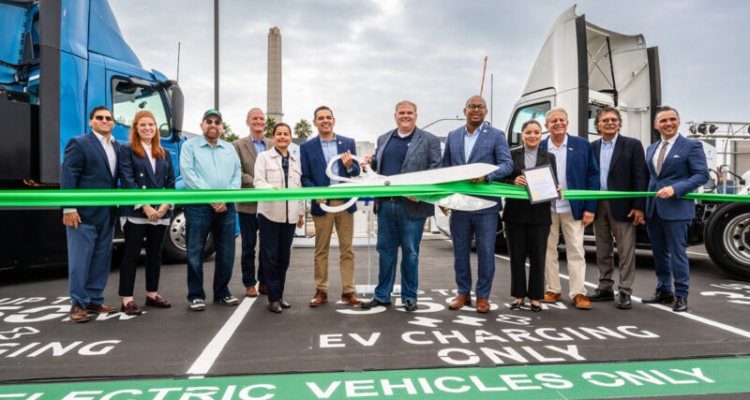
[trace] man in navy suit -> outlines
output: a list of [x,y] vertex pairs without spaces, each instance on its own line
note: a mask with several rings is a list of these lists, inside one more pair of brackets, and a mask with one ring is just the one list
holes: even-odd
[[[332,232],[335,224],[340,250],[340,272],[343,289],[341,298],[344,302],[354,305],[362,304],[355,295],[354,272],[354,253],[352,248],[355,205],[344,211],[330,214],[321,209],[320,204],[325,203],[332,207],[344,204],[349,199],[332,199],[330,200],[313,200],[311,211],[315,226],[314,278],[316,286],[316,294],[310,302],[310,307],[317,307],[328,301],[328,257]],[[342,158],[334,163],[331,170],[336,176],[351,177],[360,175],[360,166],[353,160],[352,155],[356,155],[356,146],[354,140],[334,133],[335,119],[331,109],[325,105],[315,109],[313,123],[318,131],[319,135],[302,144],[300,148],[300,157],[302,165],[302,187],[313,187],[328,186],[339,183],[326,175],[326,169],[329,161],[338,154],[342,154]]]
[[[635,250],[636,226],[643,222],[645,206],[645,197],[619,199],[599,200],[594,224],[597,256],[597,266],[600,273],[598,287],[590,297],[590,301],[614,301],[614,271],[619,268],[619,293],[616,305],[618,309],[630,309],[632,305],[631,299],[632,287],[635,276]],[[600,168],[600,187],[602,191],[623,191],[644,192],[647,188],[647,170],[643,146],[639,140],[620,135],[621,119],[620,112],[612,107],[604,107],[595,118],[595,125],[602,138],[592,143],[594,154]],[[616,242],[619,259],[617,269],[614,263],[614,248],[613,237]]]
[[[401,298],[406,311],[417,311],[418,265],[419,247],[427,218],[434,214],[434,207],[431,203],[421,202],[412,197],[386,197],[376,199],[376,209],[378,220],[377,250],[379,254],[379,272],[378,283],[372,301],[362,305],[363,309],[379,305],[389,305],[395,280],[399,246],[402,252],[401,271]],[[377,141],[377,152],[371,157],[366,158],[371,166],[378,174],[388,176],[439,168],[441,164],[440,140],[432,134],[416,127],[417,113],[417,105],[409,101],[401,101],[396,106],[394,116],[398,127],[380,136]]]
[[[116,207],[106,206],[87,206],[63,209],[63,224],[66,225],[69,268],[69,295],[71,299],[70,322],[89,322],[88,313],[111,313],[117,310],[103,304],[103,294],[110,270],[113,238],[116,215]],[[119,143],[110,135],[114,125],[112,112],[102,105],[91,110],[89,124],[92,129],[89,133],[72,138],[67,142],[64,152],[60,178],[60,188],[65,190],[74,189],[117,189]]]
[[[658,283],[653,296],[642,301],[646,303],[673,303],[673,311],[680,312],[688,311],[687,300],[689,288],[689,264],[686,251],[688,230],[695,216],[695,202],[682,197],[707,183],[709,179],[706,157],[700,142],[685,138],[678,133],[680,121],[677,111],[671,107],[665,106],[660,108],[655,117],[654,127],[661,133],[661,140],[648,146],[646,158],[650,177],[648,191],[652,192],[657,191],[656,196],[647,198],[646,207],[647,228],[651,241]],[[674,281],[674,293],[672,289],[672,277]]]
[[[596,210],[596,200],[563,200],[553,201],[551,206],[552,220],[548,241],[545,265],[545,273],[547,289],[543,303],[553,303],[561,299],[561,290],[557,247],[561,228],[565,239],[567,263],[569,278],[569,296],[576,308],[586,310],[592,307],[586,295],[585,282],[585,255],[583,244],[585,227],[593,222]],[[545,126],[550,133],[549,138],[541,142],[539,148],[553,154],[556,160],[557,176],[563,189],[576,189],[599,190],[599,171],[591,145],[586,138],[568,135],[567,128],[569,123],[566,111],[561,108],[553,108],[545,114]]]
[[[484,314],[490,310],[488,299],[494,277],[495,268],[494,249],[498,220],[498,214],[502,209],[500,199],[495,198],[497,205],[486,209],[475,211],[453,211],[450,220],[450,229],[453,245],[455,278],[458,288],[458,294],[449,305],[449,309],[455,310],[471,304],[471,290],[472,284],[470,256],[472,237],[476,234],[476,243],[478,263],[476,289],[476,311]],[[484,123],[487,109],[485,100],[480,96],[472,96],[466,103],[463,111],[467,121],[466,125],[450,132],[446,140],[442,163],[444,167],[477,163],[497,164],[498,169],[489,175],[471,180],[473,183],[498,181],[513,171],[513,163],[504,132]]]

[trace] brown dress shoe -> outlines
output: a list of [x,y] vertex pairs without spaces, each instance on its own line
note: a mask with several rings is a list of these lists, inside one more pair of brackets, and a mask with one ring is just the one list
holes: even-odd
[[153,299],[149,296],[146,297],[145,303],[147,306],[151,306],[159,308],[169,308],[171,307],[171,303],[167,300],[157,294]]
[[276,301],[275,302],[271,302],[269,305],[269,309],[271,312],[278,313],[282,313],[282,308],[280,304],[280,302]]
[[291,308],[291,304],[286,301],[282,298],[279,301],[280,306],[285,309],[287,309]]
[[576,308],[581,309],[587,310],[591,309],[591,304],[589,300],[585,295],[581,294],[577,295],[573,298],[573,303]]
[[265,284],[259,284],[258,287],[257,291],[260,293],[258,294],[267,295],[267,285]]
[[246,288],[246,292],[245,293],[246,297],[256,297],[258,296],[258,292],[254,286],[251,286]]
[[69,314],[69,318],[71,322],[77,323],[81,323],[88,322],[90,319],[84,309],[78,305],[76,305],[71,307]]
[[348,303],[352,305],[361,305],[362,303],[356,296],[354,292],[350,292],[352,293],[346,293],[342,294],[341,300],[346,303]]
[[310,307],[318,307],[320,306],[324,303],[328,302],[328,297],[326,292],[319,290],[317,290],[315,295],[314,297],[310,302]]
[[476,309],[478,313],[485,313],[489,312],[490,308],[488,301],[488,298],[477,298],[476,303]]
[[458,294],[451,302],[449,305],[449,309],[454,310],[460,309],[461,308],[465,305],[471,306],[471,297],[468,295],[464,295]]
[[131,301],[126,304],[121,305],[121,307],[120,311],[128,315],[142,315],[142,311],[137,305],[134,301]]
[[550,292],[546,292],[543,299],[540,301],[543,303],[556,303],[561,297],[561,293]]
[[93,305],[94,304],[89,304],[86,308],[85,310],[87,313],[106,314],[112,313],[117,311],[117,309],[116,308],[107,306],[103,304]]

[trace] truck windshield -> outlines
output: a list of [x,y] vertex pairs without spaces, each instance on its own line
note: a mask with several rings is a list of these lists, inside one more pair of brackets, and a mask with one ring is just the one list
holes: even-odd
[[543,134],[547,133],[545,126],[545,114],[551,107],[550,102],[544,102],[523,107],[517,110],[514,114],[509,134],[511,142],[511,146],[517,146],[522,144],[521,135],[522,137],[522,126],[526,121],[535,120],[542,126]]
[[154,115],[161,137],[169,137],[171,132],[163,98],[158,88],[148,87],[136,86],[124,79],[114,78],[112,82],[112,96],[113,112],[115,120],[118,124],[130,128],[136,113],[143,110],[149,111]]

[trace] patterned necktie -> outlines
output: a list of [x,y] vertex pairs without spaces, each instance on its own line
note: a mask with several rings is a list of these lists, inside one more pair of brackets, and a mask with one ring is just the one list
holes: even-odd
[[658,157],[656,169],[657,175],[660,174],[663,164],[666,152],[669,145],[669,144],[670,143],[665,141],[661,149]]

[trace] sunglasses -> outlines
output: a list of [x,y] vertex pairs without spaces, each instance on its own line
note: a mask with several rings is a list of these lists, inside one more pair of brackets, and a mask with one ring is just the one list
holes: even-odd
[[208,125],[218,125],[216,126],[222,125],[222,121],[214,119],[207,119],[203,121]]
[[95,120],[100,121],[105,120],[109,122],[113,121],[113,119],[111,116],[107,116],[97,115],[98,116],[94,116],[94,118]]

